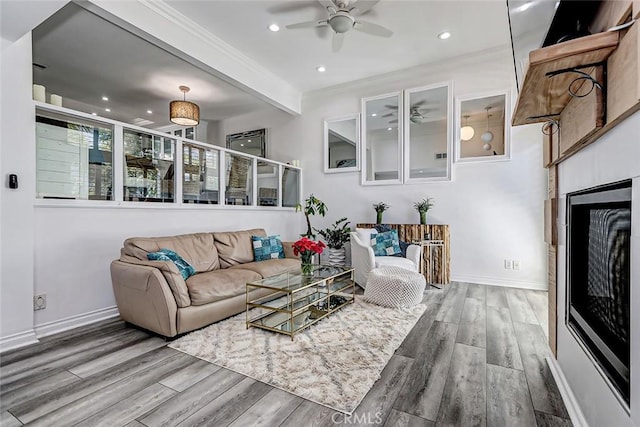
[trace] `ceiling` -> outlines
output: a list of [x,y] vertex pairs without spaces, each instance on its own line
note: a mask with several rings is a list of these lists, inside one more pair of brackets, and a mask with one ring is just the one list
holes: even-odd
[[[441,1],[427,0],[382,0],[361,19],[385,26],[395,33],[391,38],[378,37],[356,31],[346,32],[343,48],[337,53],[333,53],[331,47],[331,30],[299,29],[286,30],[285,25],[301,22],[327,18],[327,13],[319,1],[208,1],[168,0],[169,5],[253,59],[300,90],[306,92],[427,63],[434,63],[450,58],[509,44],[509,33],[506,0]],[[438,39],[437,34],[447,30],[453,35],[447,40]],[[278,32],[270,32],[267,27],[276,22],[282,29]],[[315,67],[326,66],[327,72],[318,73]]]
[[[299,22],[326,18],[326,11],[318,1],[169,1],[167,5],[204,28],[302,92],[312,91],[426,63],[433,63],[508,44],[509,34],[506,2],[502,0],[473,1],[383,0],[361,18],[385,26],[395,33],[389,39],[354,31],[347,32],[342,50],[336,54],[331,51],[331,30],[302,29],[286,30],[285,25]],[[198,103],[203,120],[220,120],[246,113],[274,107],[74,4],[70,3],[34,31],[34,63],[45,65],[46,69],[34,68],[34,82],[47,86],[47,91],[62,95],[64,106],[127,122],[149,120],[148,127],[161,128],[168,125],[168,101],[181,98],[178,85],[192,87],[186,99]],[[445,30],[453,35],[447,40],[439,40],[436,35]],[[272,33],[267,26],[277,22],[282,29]],[[315,70],[320,64],[328,70],[322,74]],[[102,101],[102,96],[107,96],[110,101]]]

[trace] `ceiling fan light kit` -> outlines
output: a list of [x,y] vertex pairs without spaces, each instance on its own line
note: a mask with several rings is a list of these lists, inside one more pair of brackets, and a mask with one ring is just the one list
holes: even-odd
[[199,120],[200,114],[198,105],[192,102],[186,101],[186,93],[189,92],[190,88],[186,86],[179,86],[179,90],[183,92],[183,100],[175,100],[170,102],[170,121],[176,124],[186,126],[195,126],[199,124]]

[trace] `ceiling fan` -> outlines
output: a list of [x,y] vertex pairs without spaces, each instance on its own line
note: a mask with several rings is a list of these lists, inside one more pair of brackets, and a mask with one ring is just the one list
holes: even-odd
[[[435,106],[435,104],[427,104],[427,100],[423,100],[415,103],[410,106],[409,120],[414,123],[422,123],[425,118],[426,113],[435,110],[432,108],[424,108],[425,105]],[[390,117],[396,115],[398,107],[394,105],[385,105],[385,108],[395,110],[381,116],[384,117]],[[397,118],[388,122],[390,123],[397,123]]]
[[309,21],[295,24],[287,25],[287,29],[309,28],[324,27],[329,26],[334,32],[332,43],[332,49],[335,53],[340,50],[344,41],[344,34],[352,29],[376,36],[385,37],[391,37],[394,32],[380,25],[358,19],[356,16],[361,15],[367,12],[377,4],[380,0],[318,0],[321,5],[325,8],[329,14],[328,18],[324,20]]

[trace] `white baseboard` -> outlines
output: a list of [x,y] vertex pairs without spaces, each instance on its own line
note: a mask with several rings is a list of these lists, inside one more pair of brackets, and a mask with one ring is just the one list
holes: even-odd
[[54,321],[36,325],[34,329],[37,337],[39,338],[58,333],[100,321],[119,316],[118,310],[116,306],[113,306],[86,313]]
[[27,331],[10,335],[0,338],[0,353],[22,347],[39,342],[33,329]]
[[543,282],[519,281],[520,280],[499,278],[476,276],[455,274],[451,274],[451,281],[464,282],[488,285],[507,287],[547,291],[548,287],[547,283]]
[[566,407],[568,413],[574,426],[577,427],[588,427],[587,422],[573,393],[558,363],[554,358],[549,356],[550,357],[546,357],[546,361],[557,385]]

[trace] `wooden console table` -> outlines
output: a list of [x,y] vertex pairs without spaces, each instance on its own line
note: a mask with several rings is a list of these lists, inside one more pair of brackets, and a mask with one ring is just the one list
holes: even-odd
[[[444,243],[444,250],[433,251],[433,257],[430,250],[422,250],[422,263],[420,269],[428,283],[445,284],[450,283],[450,238],[449,225],[439,224],[384,224],[398,232],[399,239],[408,243],[425,240],[427,234],[430,240],[442,240]],[[376,224],[359,223],[355,226],[358,228],[375,228]]]

